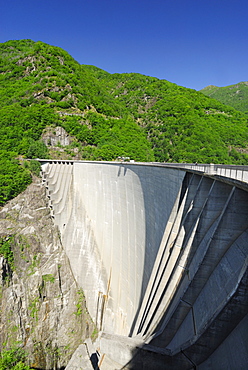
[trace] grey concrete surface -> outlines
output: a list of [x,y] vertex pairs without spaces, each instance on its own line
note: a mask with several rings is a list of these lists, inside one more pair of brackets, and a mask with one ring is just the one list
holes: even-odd
[[208,359],[201,364],[199,368],[201,370],[234,370],[232,369],[247,370],[248,360],[247,346],[248,338],[248,315],[246,315],[244,319],[240,322],[227,338]]
[[[60,164],[47,164],[44,170],[47,176],[56,223],[60,229],[62,240],[71,263],[72,269],[77,280],[84,290],[89,311],[93,319],[97,322],[100,329],[122,335],[128,335],[131,329],[144,295],[166,224],[179,192],[184,175],[183,171],[171,169],[161,172],[160,168],[155,168],[115,164],[108,164],[104,165],[92,163],[82,164],[74,162],[73,166]],[[62,168],[73,168],[73,173]],[[55,171],[54,166],[59,167]]]
[[74,353],[73,356],[66,367],[66,370],[92,370],[93,368],[92,364],[90,360],[89,354],[87,350],[87,348],[85,344],[81,344]]
[[[248,309],[247,278],[248,250],[247,244],[248,230],[248,194],[245,185],[236,186],[237,178],[246,179],[246,171],[238,168],[235,181],[216,177],[217,166],[203,167],[203,171],[168,166],[121,163],[68,162],[58,163],[50,161],[42,164],[44,179],[55,221],[59,228],[63,244],[70,261],[75,278],[85,293],[88,309],[94,321],[103,333],[98,346],[103,355],[128,369],[190,369],[199,366],[204,370],[216,363],[222,363],[220,358],[234,340],[240,343],[239,356],[235,353],[230,369],[235,369],[234,362],[241,370],[248,353],[248,341],[242,343],[245,335],[243,327]],[[226,174],[230,170],[234,174],[235,168],[226,168]],[[123,337],[132,336],[127,344]]]

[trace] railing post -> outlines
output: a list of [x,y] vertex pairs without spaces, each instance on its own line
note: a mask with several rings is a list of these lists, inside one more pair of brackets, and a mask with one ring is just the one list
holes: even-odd
[[215,173],[214,164],[212,163],[210,163],[208,167],[206,169],[206,174],[210,175],[214,175]]

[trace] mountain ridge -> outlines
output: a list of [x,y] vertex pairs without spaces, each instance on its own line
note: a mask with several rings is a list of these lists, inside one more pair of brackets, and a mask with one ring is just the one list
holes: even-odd
[[213,85],[210,85],[200,90],[204,94],[207,96],[212,97],[217,100],[227,105],[231,106],[235,109],[240,111],[248,115],[248,81],[243,81],[235,84],[222,87],[218,87]]
[[[15,158],[39,158],[103,160],[112,161],[121,156],[128,157],[136,161],[219,163],[228,164],[246,164],[248,157],[246,153],[248,148],[247,116],[233,108],[192,89],[186,88],[164,80],[136,73],[119,73],[111,74],[95,66],[81,65],[63,49],[39,41],[25,40],[14,40],[0,44],[0,139],[1,147],[0,160],[1,164],[0,201],[3,202],[18,194],[31,180],[28,163],[25,168],[20,168]],[[70,144],[64,146],[55,139],[56,147],[48,141],[44,142],[43,137],[46,130],[56,132],[56,127],[62,127],[70,138]]]

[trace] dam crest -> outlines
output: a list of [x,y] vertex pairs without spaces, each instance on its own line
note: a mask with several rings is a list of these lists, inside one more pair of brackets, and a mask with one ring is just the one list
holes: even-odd
[[116,162],[97,162],[41,160],[43,181],[46,188],[52,215],[57,226],[76,281],[84,292],[89,312],[100,332],[99,341],[99,350],[115,362],[128,369],[240,369],[244,369],[248,362],[248,290],[248,273],[247,269],[248,255],[248,170],[243,166],[194,165]]

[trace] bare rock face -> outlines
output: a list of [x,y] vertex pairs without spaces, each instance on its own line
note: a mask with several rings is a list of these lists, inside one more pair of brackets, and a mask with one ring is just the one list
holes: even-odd
[[42,138],[44,142],[47,146],[57,147],[59,145],[63,146],[67,146],[71,144],[73,142],[73,138],[69,136],[69,135],[62,127],[58,126],[53,128],[48,126],[42,136]]
[[35,179],[33,183],[21,194],[0,209],[0,351],[4,348],[10,348],[16,345],[21,346],[28,352],[31,366],[41,369],[61,369],[67,364],[72,354],[84,339],[91,336],[95,327],[87,311],[83,294],[77,285],[72,274],[69,262],[61,244],[59,232],[53,224],[43,188],[39,179]]
[[[42,141],[45,143],[49,150],[49,157],[52,159],[70,160],[73,159],[78,160],[82,159],[77,146],[75,145],[77,141],[74,137],[68,134],[61,126],[51,127],[47,126],[42,135]],[[70,114],[73,115],[75,114]]]

